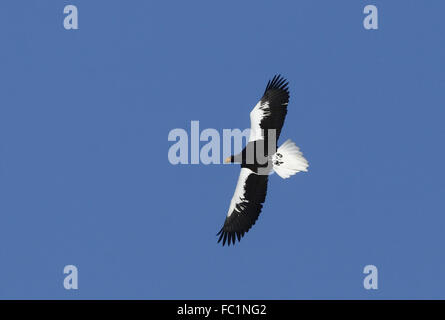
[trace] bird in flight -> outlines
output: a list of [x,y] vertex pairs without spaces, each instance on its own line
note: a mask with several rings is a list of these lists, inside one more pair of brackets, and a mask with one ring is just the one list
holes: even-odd
[[301,171],[307,172],[308,162],[298,147],[289,138],[277,149],[277,144],[286,115],[289,98],[288,81],[279,75],[275,75],[268,83],[262,97],[250,113],[251,128],[248,143],[241,153],[226,158],[225,163],[238,163],[242,166],[236,188],[230,203],[229,209],[223,226],[217,235],[219,236],[218,243],[222,241],[223,247],[227,241],[229,246],[236,243],[236,239],[240,240],[255,223],[258,218],[266,198],[268,178],[271,173],[276,172],[281,178],[285,179]]

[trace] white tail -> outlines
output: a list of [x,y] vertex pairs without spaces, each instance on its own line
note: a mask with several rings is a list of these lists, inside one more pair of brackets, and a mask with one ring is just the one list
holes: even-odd
[[273,170],[282,178],[285,179],[290,177],[298,172],[303,171],[307,172],[307,169],[309,165],[307,160],[303,156],[303,154],[293,141],[289,139],[279,147],[277,151],[272,157]]

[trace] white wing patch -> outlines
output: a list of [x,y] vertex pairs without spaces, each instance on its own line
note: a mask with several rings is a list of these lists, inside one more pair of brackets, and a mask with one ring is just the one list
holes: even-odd
[[232,214],[236,207],[236,205],[244,201],[244,202],[249,201],[244,199],[244,194],[245,192],[244,187],[247,179],[249,175],[253,173],[253,171],[247,168],[242,168],[240,172],[239,178],[237,184],[234,194],[231,200],[227,216],[228,217]]
[[260,100],[253,109],[250,114],[251,126],[249,141],[249,142],[264,139],[264,135],[260,126],[262,119],[266,116],[270,115],[269,103],[267,101],[263,103]]

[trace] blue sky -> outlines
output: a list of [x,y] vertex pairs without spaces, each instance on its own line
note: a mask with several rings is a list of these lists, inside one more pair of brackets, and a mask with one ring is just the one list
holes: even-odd
[[[11,1],[0,2],[0,220],[0,298],[57,299],[194,299],[445,298],[445,231],[445,162],[444,139],[445,95],[443,1],[431,1],[225,1]],[[250,111],[262,94],[268,79],[279,72],[290,80],[291,101],[280,141],[290,138],[300,146],[310,163],[310,171],[284,181],[274,174],[270,179],[268,196],[258,223],[235,248],[216,245],[216,233],[223,223],[240,169],[232,165],[171,165],[168,161],[168,132],[175,128],[189,129],[191,120],[199,120],[201,129],[248,128]],[[379,8],[379,30],[369,32],[363,28],[363,8],[370,3]],[[69,3],[79,7],[79,30],[63,29],[63,7]],[[79,290],[63,289],[63,267],[71,263],[79,268]],[[370,263],[379,269],[379,290],[363,289],[363,268]]]

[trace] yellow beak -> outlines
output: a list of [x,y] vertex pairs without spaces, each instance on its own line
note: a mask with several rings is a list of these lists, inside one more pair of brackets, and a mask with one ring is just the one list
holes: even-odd
[[231,161],[231,157],[230,156],[226,158],[224,162],[226,163],[230,163]]

